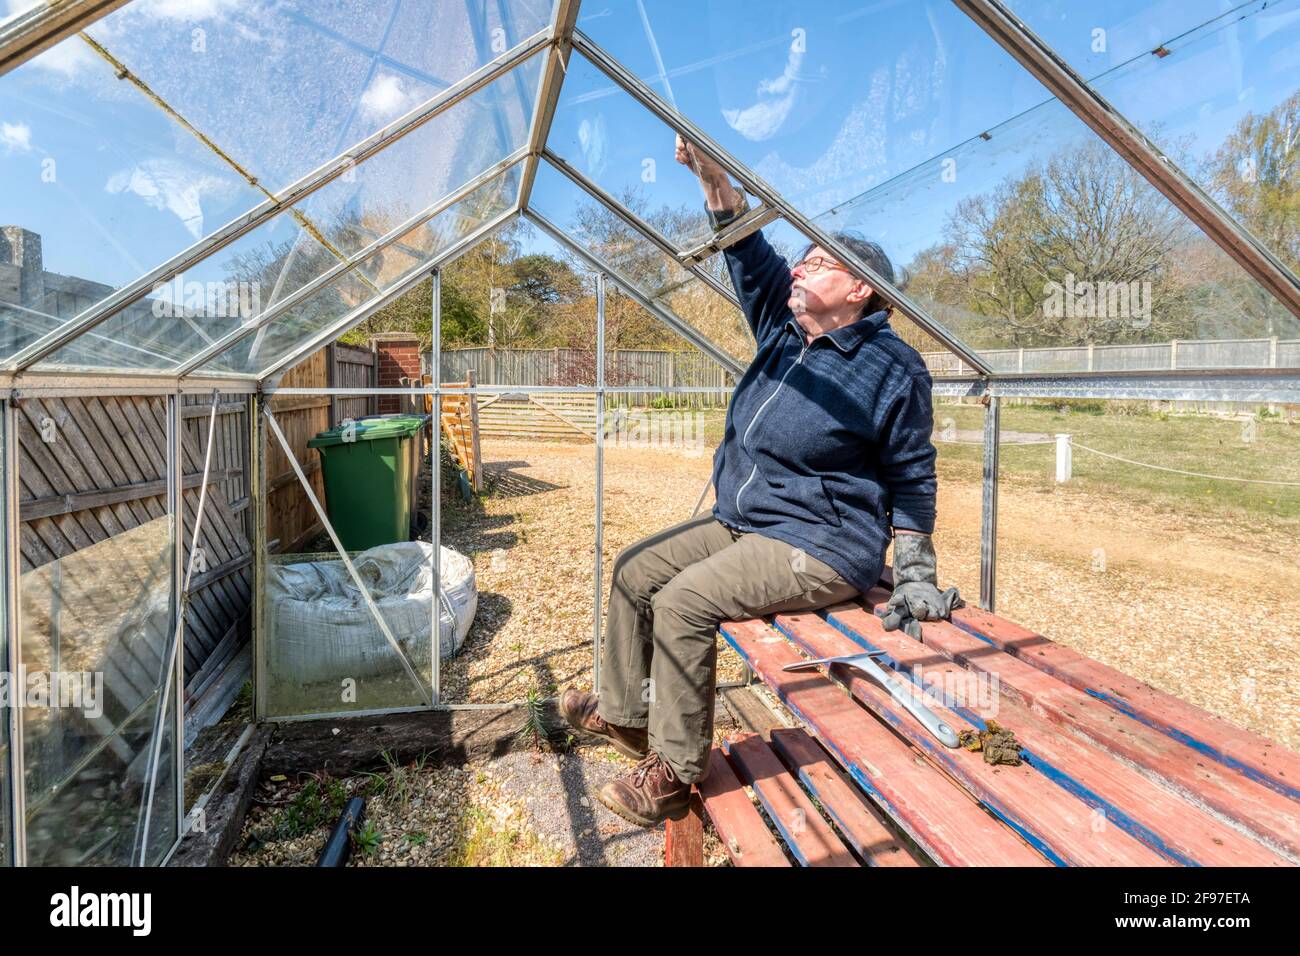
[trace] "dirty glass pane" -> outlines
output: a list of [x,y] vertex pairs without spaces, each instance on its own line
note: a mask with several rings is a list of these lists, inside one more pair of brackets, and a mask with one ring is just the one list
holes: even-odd
[[[542,57],[535,57],[518,69],[519,78],[504,77],[433,119],[366,162],[335,179],[308,198],[155,289],[153,294],[125,309],[34,366],[167,369],[177,367],[347,258],[355,255],[427,209],[468,180],[526,143]],[[413,255],[430,252],[434,234],[427,225],[412,228],[401,247]],[[402,257],[398,250],[376,257],[391,270]],[[476,129],[493,129],[493,136],[470,135]],[[448,141],[461,144],[452,151],[439,145]],[[406,266],[408,270],[429,257],[424,255]]]
[[739,309],[590,196],[545,161],[540,164],[529,206],[598,258],[642,294],[669,307],[683,320],[694,326],[738,362],[746,365],[753,353],[752,336]]
[[[54,498],[131,483],[166,482],[165,404],[158,398],[108,398],[94,400],[50,399],[26,401],[20,415],[22,497],[31,516],[25,521],[19,582],[21,662],[27,674],[22,721],[25,770],[28,862],[33,865],[74,864],[127,865],[139,857],[147,785],[156,726],[163,732],[146,859],[156,863],[175,840],[177,774],[174,729],[175,697],[161,711],[162,689],[172,676],[165,664],[173,627],[173,525],[164,491],[99,508],[77,508],[74,500],[51,512]],[[70,467],[72,451],[93,445],[99,452],[78,459],[106,472],[99,479]]]
[[1300,125],[1300,2],[1267,3],[1262,0],[1236,5],[1230,11],[1217,2],[1147,4],[1135,12],[1131,4],[1109,3],[1085,7],[1032,0],[1014,3],[1016,12],[1085,74],[1094,88],[1165,150],[1193,179],[1294,271],[1300,271],[1300,150],[1296,149],[1296,130]]
[[264,197],[130,84],[115,79],[114,69],[79,36],[72,36],[0,78],[0,182],[5,183],[0,251],[0,357],[7,357],[62,324],[260,201]]
[[355,309],[401,281],[451,245],[510,208],[517,200],[519,168],[515,166],[506,173],[483,185],[388,248],[372,255],[361,267],[332,281],[317,293],[219,355],[197,371],[259,374]]
[[254,2],[234,4],[133,3],[88,28],[90,36],[109,50],[144,84],[271,192],[275,192],[414,109],[548,24],[551,4],[537,0],[474,0],[450,3],[439,0],[382,0],[376,3]]
[[[584,7],[577,25],[678,110],[806,214],[815,215],[888,179],[1048,98],[1045,90],[948,0],[894,0],[824,4],[793,4],[779,0],[721,0],[704,5],[683,0]],[[611,131],[616,139],[650,150],[659,130],[644,122]]]

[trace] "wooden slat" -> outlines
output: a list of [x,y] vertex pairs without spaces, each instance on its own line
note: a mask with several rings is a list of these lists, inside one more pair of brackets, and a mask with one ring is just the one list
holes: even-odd
[[783,636],[760,621],[751,621],[722,623],[720,630],[728,642],[787,707],[815,734],[855,781],[936,862],[942,865],[1003,866],[1009,865],[1044,866],[1049,863],[1011,830],[978,805],[971,797],[822,674],[782,672],[782,666],[804,659]]
[[873,807],[846,781],[827,755],[801,727],[774,727],[769,734],[773,750],[817,799],[848,843],[869,866],[890,867],[914,867],[922,864],[905,843],[897,839],[884,822],[884,817]]
[[[965,691],[966,705],[957,709],[968,719],[981,722],[990,717],[1011,728],[1026,751],[1026,760],[1049,778],[1104,814],[1107,829],[1123,829],[1177,863],[1208,865],[1278,865],[1284,858],[1203,809],[1194,797],[1188,801],[1182,791],[1167,789],[1093,742],[1076,735],[1018,696],[999,674],[999,695],[987,704],[977,694]],[[828,620],[854,639],[854,646],[886,651],[894,663],[909,671],[920,666],[925,679],[952,688],[970,688],[979,673],[942,654],[935,642],[943,643],[930,621],[924,624],[926,640],[923,644],[899,632],[884,632],[878,618],[852,603],[824,609]]]
[[858,862],[774,753],[758,735],[746,734],[727,740],[724,747],[731,762],[745,782],[752,788],[801,865],[811,867],[856,867]]
[[[1166,858],[1119,827],[1094,827],[1090,808],[1026,762],[1018,766],[994,766],[985,762],[981,753],[944,746],[884,689],[855,670],[836,664],[830,675],[890,726],[1049,859],[1060,865],[1125,866],[1149,866],[1170,865]],[[813,657],[845,656],[861,652],[861,648],[814,613],[779,615],[775,622],[797,644]],[[957,732],[973,726],[966,718],[929,700],[928,707]],[[905,677],[897,676],[897,680],[910,687]]]
[[[25,521],[43,517],[50,517],[130,502],[141,498],[163,496],[168,492],[166,478],[142,483],[115,486],[94,490],[27,500],[20,505],[21,519]],[[226,471],[214,471],[209,474],[210,484],[217,484],[242,474],[237,468]],[[183,476],[183,487],[187,489],[198,487],[202,479],[202,472],[195,472]]]
[[703,808],[698,792],[692,790],[687,811],[685,815],[675,820],[671,818],[665,821],[664,862],[665,867],[698,867],[703,865]]
[[696,786],[705,808],[734,865],[738,867],[789,867],[789,862],[720,749],[711,750],[709,774]]

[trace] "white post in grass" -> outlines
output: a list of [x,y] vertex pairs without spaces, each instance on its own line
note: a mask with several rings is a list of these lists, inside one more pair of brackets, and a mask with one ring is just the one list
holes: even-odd
[[1067,483],[1072,477],[1072,456],[1071,435],[1057,433],[1055,437],[1056,441],[1056,468],[1055,479],[1057,483]]

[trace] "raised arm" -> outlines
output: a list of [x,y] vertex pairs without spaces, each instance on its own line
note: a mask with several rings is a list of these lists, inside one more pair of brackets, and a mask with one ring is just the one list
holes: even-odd
[[[733,287],[756,341],[762,341],[777,321],[786,314],[791,292],[792,278],[788,264],[758,231],[728,247],[725,253]],[[744,213],[746,206],[745,193],[732,183],[726,171],[678,135],[676,143],[676,160],[697,173],[708,209],[715,225],[724,225]]]

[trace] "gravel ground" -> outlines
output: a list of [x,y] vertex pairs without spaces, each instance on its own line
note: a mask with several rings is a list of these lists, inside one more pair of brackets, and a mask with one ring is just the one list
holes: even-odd
[[[1300,571],[1294,560],[1294,527],[1190,515],[1064,486],[1043,490],[1004,476],[999,501],[998,613],[1163,690],[1291,747],[1300,747]],[[481,596],[479,614],[461,655],[443,668],[453,700],[500,701],[522,698],[530,686],[551,693],[572,683],[586,688],[590,683],[594,475],[594,448],[588,444],[490,442],[483,453],[505,494],[489,496],[472,509],[457,502],[447,507],[445,542],[474,556]],[[613,560],[621,547],[688,517],[710,472],[711,451],[693,455],[652,449],[612,448],[606,450],[602,594],[607,593]],[[978,597],[980,489],[978,472],[962,462],[945,462],[940,454],[939,521],[935,536],[941,581],[956,584],[972,604]],[[723,651],[718,679],[736,679],[741,671],[736,655]]]

